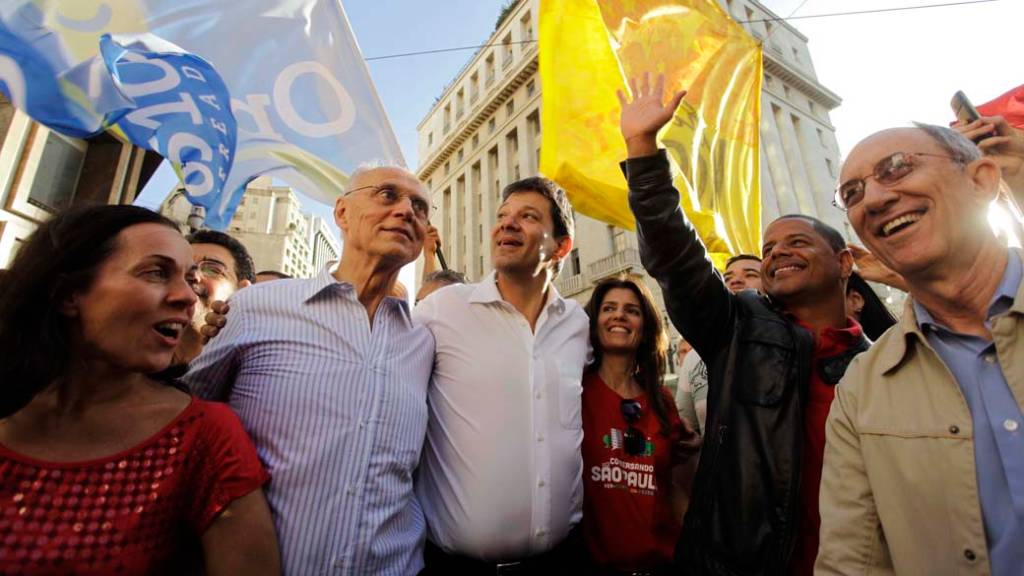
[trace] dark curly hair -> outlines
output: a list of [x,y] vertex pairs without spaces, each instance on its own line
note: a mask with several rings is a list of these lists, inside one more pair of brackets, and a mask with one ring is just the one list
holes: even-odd
[[663,384],[662,380],[667,368],[667,355],[668,341],[661,318],[654,304],[653,298],[648,288],[642,282],[625,275],[604,279],[597,284],[585,308],[589,318],[589,336],[593,351],[593,363],[586,368],[588,372],[597,371],[600,367],[604,352],[600,344],[598,318],[600,307],[609,291],[618,288],[630,290],[636,295],[641,305],[643,324],[641,338],[636,354],[636,379],[647,396],[661,427],[660,432],[664,437],[672,433],[668,415],[670,409],[675,410],[674,406],[669,407],[661,391]]
[[176,223],[153,211],[129,205],[102,205],[74,207],[55,216],[36,230],[21,247],[0,283],[0,370],[0,418],[7,417],[27,405],[37,394],[66,373],[70,360],[67,322],[60,312],[60,303],[71,294],[88,289],[92,285],[97,269],[116,250],[118,233],[131,226],[147,223],[161,224],[178,231]]

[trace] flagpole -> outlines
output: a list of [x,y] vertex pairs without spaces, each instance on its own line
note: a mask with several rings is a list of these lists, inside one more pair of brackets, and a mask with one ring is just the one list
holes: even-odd
[[435,254],[437,257],[442,270],[446,271],[449,269],[445,260],[442,249],[439,244],[435,249]]

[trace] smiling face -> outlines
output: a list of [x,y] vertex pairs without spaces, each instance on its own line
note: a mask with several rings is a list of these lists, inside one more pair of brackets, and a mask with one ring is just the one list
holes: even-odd
[[572,238],[566,237],[556,240],[554,236],[554,223],[551,215],[552,205],[549,199],[537,192],[517,192],[510,195],[498,209],[496,222],[491,235],[492,266],[500,273],[522,273],[535,274],[555,258],[562,259],[572,247]]
[[598,340],[602,349],[606,353],[611,352],[631,354],[635,354],[641,343],[644,327],[643,308],[639,298],[632,290],[624,288],[611,288],[605,295],[599,307],[597,324],[598,332]]
[[[980,243],[993,238],[987,223],[988,205],[995,196],[998,183],[998,172],[987,159],[977,160],[965,167],[949,158],[950,153],[920,128],[901,128],[880,132],[864,140],[853,149],[841,171],[840,183],[855,179],[865,179],[863,198],[848,209],[849,221],[866,247],[885,264],[901,275],[910,276],[936,265],[962,267],[974,258]],[[878,162],[899,152],[912,154],[912,169],[893,182],[881,184],[871,176]]]
[[427,220],[419,206],[429,206],[429,198],[426,188],[412,175],[406,171],[395,168],[378,168],[359,173],[351,180],[349,189],[353,191],[339,198],[335,207],[335,219],[344,236],[343,253],[357,253],[386,260],[398,267],[415,260],[421,252],[427,226]]
[[723,277],[730,291],[734,293],[747,289],[751,289],[760,291],[762,287],[761,274],[761,262],[753,259],[744,258],[733,262],[727,266]]
[[188,280],[193,264],[191,247],[177,231],[165,225],[146,223],[129,227],[118,233],[115,251],[97,268],[92,285],[84,291],[73,294],[62,306],[61,312],[72,320],[72,340],[75,344],[75,351],[90,360],[98,361],[125,371],[152,373],[165,369],[171,362],[174,351],[191,319],[197,298]]
[[852,258],[847,249],[837,253],[827,241],[818,233],[810,222],[802,218],[784,217],[771,223],[765,231],[761,274],[764,291],[783,306],[792,303],[812,301],[824,294],[841,286],[844,278],[848,277],[852,266]]

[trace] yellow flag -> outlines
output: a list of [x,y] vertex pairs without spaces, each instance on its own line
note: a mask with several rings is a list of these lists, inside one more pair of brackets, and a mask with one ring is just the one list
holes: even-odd
[[667,92],[689,90],[673,120],[659,135],[677,170],[676,187],[681,191],[683,207],[717,264],[733,253],[760,253],[759,135],[762,62],[761,46],[712,0],[541,0],[539,62],[543,94],[541,172],[565,187],[575,208],[581,213],[623,228],[634,229],[636,224],[628,207],[626,182],[617,164],[627,156],[619,129],[620,107],[615,90],[627,90],[626,78],[665,74]]

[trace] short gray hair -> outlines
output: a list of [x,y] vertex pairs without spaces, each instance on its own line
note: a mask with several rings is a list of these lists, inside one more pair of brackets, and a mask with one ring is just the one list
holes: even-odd
[[403,172],[419,182],[419,177],[405,166],[396,162],[390,161],[382,161],[378,160],[361,163],[350,175],[342,195],[346,195],[352,191],[352,182],[368,172],[379,169],[393,169]]
[[962,134],[950,128],[918,122],[914,122],[914,126],[923,131],[944,149],[955,161],[965,165],[979,159],[983,156],[979,148]]

